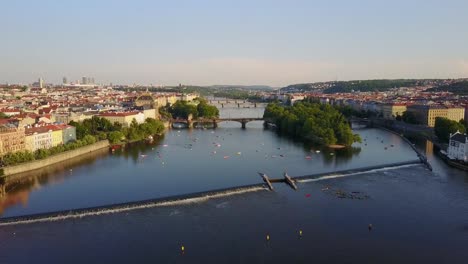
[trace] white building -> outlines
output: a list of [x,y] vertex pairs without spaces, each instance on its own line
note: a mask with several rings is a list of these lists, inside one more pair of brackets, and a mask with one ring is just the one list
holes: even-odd
[[457,132],[453,134],[450,134],[450,138],[448,150],[448,156],[450,159],[461,160],[467,162],[468,162],[468,137],[466,134],[462,134],[459,132]]

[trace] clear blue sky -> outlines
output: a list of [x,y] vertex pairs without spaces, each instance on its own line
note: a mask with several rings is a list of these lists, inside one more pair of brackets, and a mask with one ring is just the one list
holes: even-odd
[[468,0],[336,0],[310,1],[239,0],[145,1],[91,0],[69,1],[56,0],[28,1],[1,1],[0,46],[0,83],[30,83],[41,77],[50,82],[60,82],[63,75],[74,81],[84,76],[93,76],[100,82],[155,84],[262,84],[281,86],[293,83],[336,80],[388,78],[447,78],[468,77]]

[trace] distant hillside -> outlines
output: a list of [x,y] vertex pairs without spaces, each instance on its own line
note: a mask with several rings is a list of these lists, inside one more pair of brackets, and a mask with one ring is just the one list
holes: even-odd
[[269,91],[273,90],[273,88],[269,86],[265,85],[213,85],[208,87],[210,88],[222,90],[230,90],[234,89],[245,90],[256,90]]
[[465,81],[456,82],[451,84],[439,86],[437,87],[431,88],[425,91],[434,92],[451,92],[458,95],[468,95],[468,81],[465,80]]
[[367,80],[353,81],[339,82],[335,82],[333,86],[324,90],[324,93],[348,93],[354,91],[368,92],[377,91],[387,91],[393,88],[408,87],[413,87],[421,84],[421,80],[406,80],[400,79],[398,80]]
[[281,88],[281,92],[304,92],[317,91],[321,91],[332,86],[332,82],[318,82],[316,83],[310,83],[296,84],[290,85],[286,87]]
[[325,93],[347,93],[355,91],[367,92],[378,91],[385,91],[389,90],[393,88],[408,87],[412,87],[416,86],[423,85],[429,82],[437,82],[437,80],[430,80],[398,79],[390,80],[384,79],[379,80],[362,80],[344,81],[324,82],[312,83],[298,84],[290,85],[281,89],[282,92],[299,92],[322,91]]

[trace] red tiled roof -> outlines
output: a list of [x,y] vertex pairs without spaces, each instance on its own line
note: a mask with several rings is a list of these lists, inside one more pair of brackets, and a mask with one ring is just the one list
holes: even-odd
[[30,128],[26,128],[25,131],[26,134],[29,135],[36,133],[45,133],[49,131],[54,131],[63,130],[63,128],[57,125],[45,125],[47,126],[34,127]]

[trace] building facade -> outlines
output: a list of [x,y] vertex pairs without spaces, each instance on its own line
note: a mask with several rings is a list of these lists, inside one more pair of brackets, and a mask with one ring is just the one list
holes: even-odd
[[466,162],[468,162],[468,138],[466,134],[462,134],[459,132],[457,132],[453,134],[450,134],[450,138],[448,150],[448,157],[451,159],[458,160]]
[[407,109],[406,105],[402,104],[383,104],[381,107],[383,118],[388,119],[394,119],[398,116],[402,116],[403,114]]
[[66,144],[71,142],[76,141],[76,128],[72,126],[68,125],[63,125],[65,126],[62,126],[62,137],[63,144]]
[[49,126],[50,130],[51,130],[52,142],[52,147],[53,147],[64,144],[63,143],[63,137],[62,128],[61,128],[58,126],[52,125],[54,126]]
[[461,107],[432,106],[424,105],[412,105],[407,107],[407,111],[413,113],[414,115],[421,124],[426,125],[430,127],[434,127],[436,118],[439,117],[447,118],[450,120],[458,122],[464,118],[465,113],[465,109]]
[[25,139],[26,145],[26,149],[32,152],[33,152],[39,149],[47,149],[52,147],[53,143],[52,130],[46,127],[34,127],[32,128],[26,128],[25,133],[26,134]]
[[0,157],[8,153],[12,153],[25,150],[26,145],[25,140],[25,129],[21,127],[16,127],[10,124],[5,124],[0,126]]

